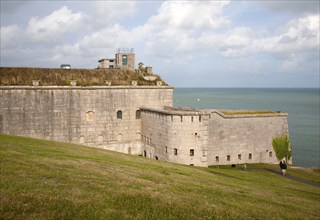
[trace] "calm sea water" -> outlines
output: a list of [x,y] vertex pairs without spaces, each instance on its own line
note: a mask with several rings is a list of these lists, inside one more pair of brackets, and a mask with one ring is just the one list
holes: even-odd
[[174,107],[183,107],[187,106],[195,108],[206,109],[240,109],[263,110],[282,111],[288,113],[289,133],[293,150],[293,161],[294,165],[304,167],[319,167],[320,161],[320,141],[319,137],[320,129],[320,100],[319,89],[271,89],[217,88],[176,88],[174,91]]

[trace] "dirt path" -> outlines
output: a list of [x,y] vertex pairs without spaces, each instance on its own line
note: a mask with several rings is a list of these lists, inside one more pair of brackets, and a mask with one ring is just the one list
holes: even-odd
[[[314,182],[307,180],[305,180],[305,179],[290,175],[286,174],[288,175],[282,176],[285,178],[299,182],[315,186],[320,187],[320,183]],[[274,169],[268,168],[260,168],[266,170],[273,173],[280,175],[282,175],[280,171]]]

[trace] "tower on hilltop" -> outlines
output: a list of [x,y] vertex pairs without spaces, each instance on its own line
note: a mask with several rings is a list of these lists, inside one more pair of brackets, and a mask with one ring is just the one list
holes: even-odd
[[116,68],[121,68],[133,70],[135,69],[135,56],[134,49],[132,48],[118,48],[116,54],[115,53],[116,64]]

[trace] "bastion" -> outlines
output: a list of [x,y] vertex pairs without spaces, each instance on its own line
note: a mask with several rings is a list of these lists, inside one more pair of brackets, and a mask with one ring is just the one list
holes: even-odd
[[0,133],[16,135],[81,144],[94,147],[171,162],[197,166],[202,166],[251,163],[279,163],[272,148],[272,138],[282,135],[288,135],[287,113],[273,112],[234,111],[210,109],[174,108],[172,102],[174,88],[162,80],[159,76],[152,74],[145,77],[138,71],[126,69],[57,69],[35,68],[15,68],[1,67],[0,78]]

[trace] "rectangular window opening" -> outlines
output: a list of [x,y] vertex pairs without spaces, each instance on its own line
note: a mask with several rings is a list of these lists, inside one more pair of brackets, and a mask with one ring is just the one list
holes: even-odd
[[249,158],[251,161],[252,157],[252,153],[249,153],[248,159]]
[[241,160],[241,154],[238,154],[238,160]]
[[218,161],[219,163],[219,156],[217,156],[215,158],[217,163]]
[[230,155],[227,155],[227,161],[230,161]]
[[177,155],[177,150],[178,149],[174,148],[174,155]]
[[194,156],[194,149],[190,149],[190,156]]

